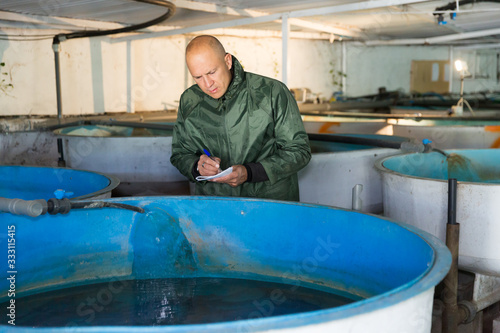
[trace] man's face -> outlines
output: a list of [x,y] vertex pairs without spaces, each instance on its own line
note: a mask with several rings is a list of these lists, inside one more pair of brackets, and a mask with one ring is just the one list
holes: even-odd
[[232,58],[230,54],[227,54],[223,57],[209,50],[191,52],[186,58],[188,68],[197,85],[201,88],[203,92],[215,99],[217,99],[223,96],[227,90],[231,81],[231,74],[230,70],[232,65]]

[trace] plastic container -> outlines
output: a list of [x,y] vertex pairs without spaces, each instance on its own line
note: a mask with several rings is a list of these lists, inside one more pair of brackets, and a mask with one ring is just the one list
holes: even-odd
[[[329,291],[346,292],[365,299],[335,308],[274,317],[252,316],[237,321],[194,325],[141,327],[137,326],[104,326],[71,328],[78,332],[322,332],[430,332],[434,286],[446,275],[451,263],[451,256],[442,242],[421,230],[376,216],[322,206],[262,200],[196,197],[144,197],[105,199],[111,201],[144,207],[145,214],[114,208],[73,210],[67,215],[46,215],[36,218],[6,214],[2,219],[4,226],[15,226],[16,250],[16,297],[67,287],[120,279],[141,279],[171,277],[228,277],[282,282]],[[8,300],[9,281],[5,278],[7,259],[0,262],[0,303]],[[38,329],[15,326],[1,326],[3,332],[64,332],[68,327]]]
[[500,197],[500,149],[479,149],[477,150],[445,150],[450,155],[449,159],[437,152],[421,154],[410,154],[386,157],[376,162],[376,167],[382,174],[384,212],[386,216],[412,225],[433,234],[444,241],[446,236],[448,196],[448,178],[457,178],[457,204],[456,219],[460,224],[459,269],[489,275],[500,276],[500,226],[498,219],[500,208],[498,201]]
[[0,166],[0,197],[12,199],[16,198],[26,200],[44,199],[46,200],[61,195],[70,199],[107,198],[111,197],[111,192],[119,185],[119,181],[116,177],[95,172],[62,168],[19,166]]

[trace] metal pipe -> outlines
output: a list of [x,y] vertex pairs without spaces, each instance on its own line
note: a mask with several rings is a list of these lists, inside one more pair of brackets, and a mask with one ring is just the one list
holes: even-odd
[[61,87],[60,80],[61,82],[60,71],[60,61],[59,57],[60,47],[60,43],[59,39],[54,38],[53,45],[52,45],[54,53],[55,67],[56,90],[57,106],[57,114],[59,122],[59,124],[62,117],[62,108],[61,91]]
[[58,160],[58,166],[61,167],[65,167],[66,165],[64,158],[64,154],[62,140],[61,138],[57,138],[57,142],[58,152],[60,156]]
[[443,333],[453,333],[457,332],[459,322],[459,314],[457,302],[458,284],[458,265],[459,243],[460,226],[456,221],[456,179],[448,179],[448,219],[446,231],[446,244],[452,255],[452,261],[450,269],[447,275],[443,281],[443,289],[441,297],[444,304],[443,317]]
[[458,256],[459,244],[460,224],[447,224],[446,235],[446,244],[450,251],[452,256],[452,262],[450,270],[444,280],[443,279],[444,286],[442,294],[442,300],[444,304],[443,317],[443,333],[453,333],[457,332],[458,324],[460,323],[459,316],[459,312],[457,303],[458,285]]
[[452,178],[448,180],[448,218],[447,223],[453,225],[457,224],[456,217],[456,213],[457,191],[457,179]]

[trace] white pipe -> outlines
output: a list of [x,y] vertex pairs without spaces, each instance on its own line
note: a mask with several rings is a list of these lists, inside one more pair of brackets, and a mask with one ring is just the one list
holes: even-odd
[[488,44],[489,43],[485,43],[481,44],[477,44],[462,46],[455,46],[455,49],[458,50],[478,49],[489,49],[500,48],[500,43]]
[[127,89],[127,103],[126,107],[127,109],[127,113],[135,113],[135,103],[132,88],[132,78],[133,80],[132,67],[132,41],[127,41],[126,46],[126,65],[127,71],[126,75]]
[[362,211],[362,204],[361,193],[363,189],[363,185],[361,184],[357,184],[353,187],[352,192],[352,210],[358,211]]
[[136,40],[160,37],[163,37],[190,33],[220,28],[227,28],[237,26],[268,22],[277,20],[281,19],[282,13],[264,16],[239,19],[221,22],[217,22],[213,23],[195,26],[152,33],[135,35],[117,38],[112,39],[113,42],[120,42],[132,40]]
[[282,19],[282,81],[286,86],[288,83],[289,64],[288,53],[289,34],[290,28],[290,24],[288,18],[288,14],[283,14]]
[[345,12],[349,12],[392,6],[402,5],[406,4],[423,2],[427,2],[427,0],[373,0],[361,2],[351,3],[341,5],[337,5],[325,7],[309,9],[293,11],[289,13],[291,18],[315,16],[319,15],[321,16],[336,13]]
[[442,36],[433,37],[427,38],[405,39],[398,39],[383,41],[379,40],[369,41],[364,42],[364,44],[369,46],[382,45],[410,45],[435,44],[465,39],[481,37],[493,35],[500,34],[500,27],[495,29],[491,29],[472,32],[453,34]]
[[[214,29],[202,31],[197,32],[192,35],[203,34],[220,35],[229,36],[251,38],[282,38],[282,34],[281,30],[255,30],[245,29],[230,28],[226,29]],[[306,39],[329,40],[331,35],[326,33],[308,32],[289,31],[289,38]]]
[[453,79],[454,61],[453,56],[454,58],[454,50],[453,46],[450,46],[449,49],[449,74],[448,72],[449,80],[449,93],[452,93]]
[[[346,43],[342,41],[341,44],[341,52],[342,68],[342,72],[345,74],[347,74],[347,60],[346,47]],[[347,96],[347,80],[346,76],[342,76],[341,81],[342,79],[342,90],[344,95]]]

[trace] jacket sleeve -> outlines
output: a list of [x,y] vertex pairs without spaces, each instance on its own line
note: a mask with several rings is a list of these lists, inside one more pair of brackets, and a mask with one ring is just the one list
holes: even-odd
[[191,139],[185,128],[185,110],[183,100],[181,96],[181,101],[179,107],[176,122],[174,126],[172,141],[172,154],[169,161],[185,176],[191,181],[195,181],[192,171],[194,166],[199,159],[199,155],[196,150],[196,148],[192,143]]
[[296,173],[308,164],[311,158],[311,151],[307,134],[304,127],[298,107],[295,99],[287,87],[283,83],[278,83],[273,87],[271,101],[274,121],[275,139],[276,140],[274,153],[260,161],[266,172],[271,183],[273,184]]

